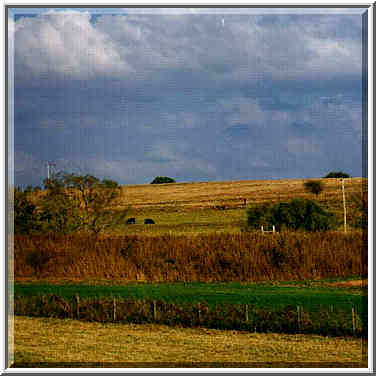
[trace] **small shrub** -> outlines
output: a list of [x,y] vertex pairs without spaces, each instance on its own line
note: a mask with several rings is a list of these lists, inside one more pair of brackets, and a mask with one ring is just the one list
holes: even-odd
[[260,205],[249,208],[247,212],[247,218],[248,226],[254,227],[255,228],[259,228],[263,225],[267,224],[266,214],[267,215],[269,205],[265,204],[264,205]]
[[169,177],[159,176],[158,176],[150,183],[153,184],[160,184],[171,183],[175,183],[175,180]]
[[277,269],[280,269],[290,261],[290,251],[287,245],[287,240],[285,237],[281,236],[277,239],[277,245],[274,246],[265,250],[264,249],[265,254],[269,257],[271,265]]
[[339,172],[330,172],[323,178],[349,178],[350,176],[350,175],[341,171],[337,171]]
[[322,182],[318,180],[309,180],[304,183],[304,186],[306,190],[318,196],[321,191],[322,191],[324,187]]
[[102,183],[105,188],[112,188],[112,189],[120,187],[119,186],[119,185],[116,181],[109,179],[104,179],[103,178]]
[[35,272],[40,273],[45,265],[48,263],[51,257],[46,251],[34,250],[33,249],[26,257],[26,263],[31,266],[32,266]]

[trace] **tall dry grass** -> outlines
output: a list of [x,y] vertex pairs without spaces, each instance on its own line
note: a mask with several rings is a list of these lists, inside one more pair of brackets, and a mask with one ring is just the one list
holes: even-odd
[[76,280],[103,279],[129,281],[143,280],[153,282],[194,281],[208,282],[213,281],[262,281],[318,279],[367,275],[367,267],[366,234],[359,231],[346,234],[338,232],[318,233],[299,233],[263,234],[255,232],[235,234],[225,233],[191,236],[182,236],[167,234],[156,236],[110,236],[97,239],[89,236],[76,234],[68,235],[52,234],[30,235],[16,235],[14,239],[14,275],[16,279],[28,278],[43,279],[69,279]]

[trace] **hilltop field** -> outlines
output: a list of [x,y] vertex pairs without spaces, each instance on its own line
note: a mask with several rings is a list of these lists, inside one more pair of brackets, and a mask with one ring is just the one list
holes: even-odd
[[[246,221],[246,208],[262,203],[275,203],[289,200],[296,197],[315,199],[323,206],[330,209],[335,213],[339,223],[343,223],[343,203],[341,179],[319,179],[324,185],[324,189],[317,197],[313,194],[306,191],[303,183],[310,179],[286,179],[284,180],[251,180],[216,182],[128,185],[122,186],[121,203],[118,208],[129,208],[128,217],[136,217],[136,225],[121,226],[113,231],[128,234],[140,233],[145,234],[154,234],[164,232],[183,233],[224,232],[239,232]],[[347,204],[347,221],[350,226],[360,220],[361,214],[359,207],[362,193],[367,192],[367,179],[361,178],[348,178],[345,184],[345,192]],[[145,218],[151,218],[157,223],[151,227],[143,224]]]

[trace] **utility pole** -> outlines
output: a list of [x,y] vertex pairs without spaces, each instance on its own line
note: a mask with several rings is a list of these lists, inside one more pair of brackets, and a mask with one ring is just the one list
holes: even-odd
[[345,197],[344,184],[344,180],[346,179],[342,178],[341,180],[342,184],[342,190],[343,200],[344,216],[344,231],[346,234],[347,230],[346,215],[346,202]]
[[48,162],[47,160],[47,177],[49,181],[50,177],[50,167],[55,166],[56,166],[56,164],[51,162]]

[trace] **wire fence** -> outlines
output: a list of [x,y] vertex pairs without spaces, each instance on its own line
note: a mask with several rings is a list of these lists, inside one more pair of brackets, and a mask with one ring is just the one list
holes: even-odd
[[272,308],[246,304],[223,304],[209,305],[205,302],[197,303],[174,303],[158,300],[123,299],[114,296],[110,297],[81,298],[76,293],[73,299],[64,298],[54,295],[22,296],[14,298],[14,314],[19,315],[77,319],[85,321],[93,321],[107,323],[113,322],[142,324],[149,323],[155,323],[175,326],[194,327],[200,326],[209,328],[239,330],[262,333],[272,332],[277,333],[294,333],[315,334],[335,336],[352,336],[366,338],[368,330],[366,312],[357,312],[354,306],[349,305],[348,309],[337,310],[335,306],[317,308],[289,305]]

